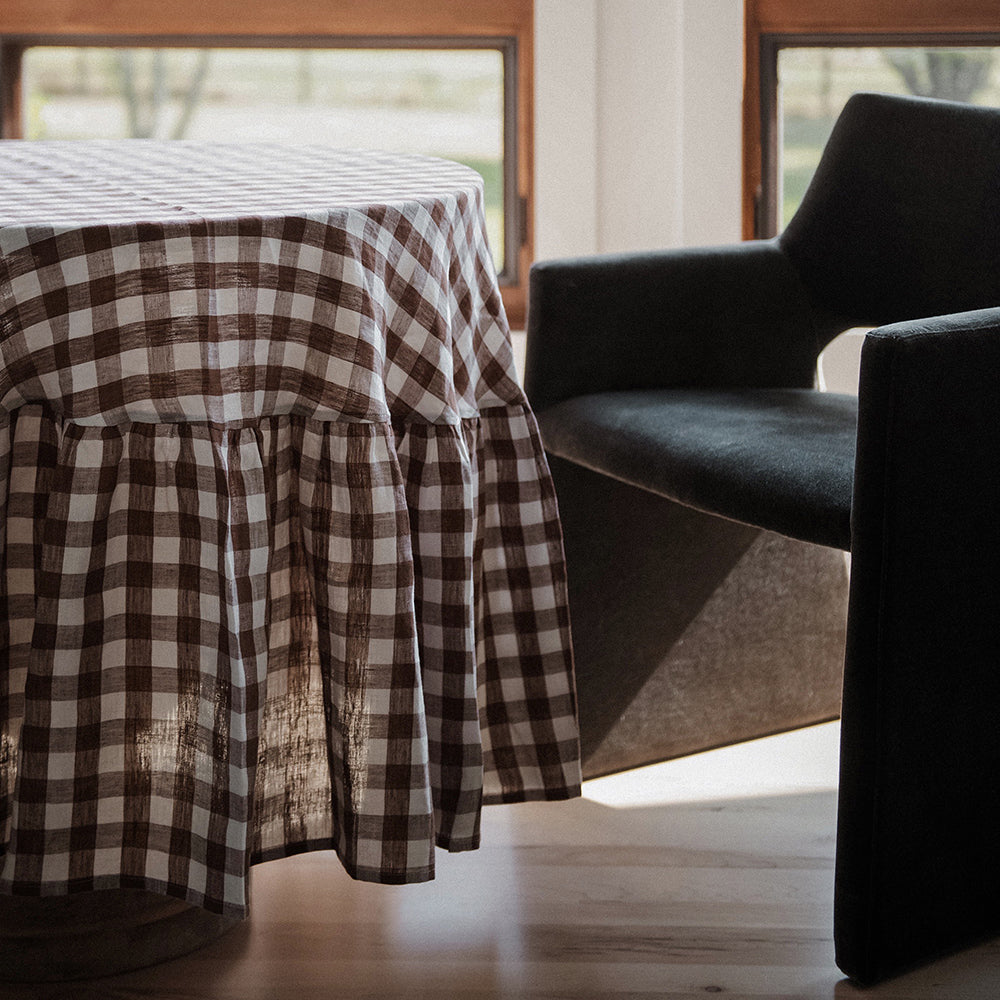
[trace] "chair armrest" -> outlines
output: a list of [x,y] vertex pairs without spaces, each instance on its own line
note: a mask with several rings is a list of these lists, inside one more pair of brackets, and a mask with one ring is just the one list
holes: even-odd
[[1000,932],[1000,867],[995,856],[1000,807],[995,778],[1000,769],[1000,730],[995,713],[1000,699],[1000,586],[1000,308],[894,324],[869,333],[863,346],[859,390],[859,424],[852,513],[852,564],[841,739],[841,772],[835,916],[838,965],[860,981],[872,981],[910,964]]
[[537,263],[530,273],[525,380],[526,393],[536,411],[573,396],[602,391],[677,386],[761,386],[810,387],[814,384],[816,359],[826,342],[814,330],[809,304],[797,274],[775,241],[755,241],[727,246],[577,258]]

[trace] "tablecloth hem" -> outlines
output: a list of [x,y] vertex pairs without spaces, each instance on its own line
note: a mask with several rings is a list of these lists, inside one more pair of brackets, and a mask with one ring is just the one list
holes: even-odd
[[453,838],[443,834],[438,834],[435,839],[436,846],[451,853],[460,853],[478,850],[481,845],[481,839],[478,834],[464,838]]
[[551,788],[520,789],[507,791],[484,793],[483,800],[483,805],[513,804],[536,801],[561,801],[581,797],[582,793],[582,786],[578,784],[574,786]]
[[435,876],[435,869],[433,864],[401,870],[395,870],[350,864],[341,858],[341,862],[347,874],[354,880],[387,885],[417,884],[432,881]]
[[294,841],[274,846],[266,849],[253,851],[250,856],[250,865],[253,866],[302,854],[320,851],[329,851],[336,853],[336,842],[331,838],[315,838],[302,841]]
[[336,842],[328,838],[318,838],[309,840],[293,842],[253,852],[250,862],[251,867],[288,857],[321,851],[328,851],[333,853],[347,875],[357,880],[390,884],[405,884],[426,882],[434,879],[434,864],[403,871],[388,871],[385,877],[378,877],[379,870],[366,866],[359,866],[344,860],[337,850]]

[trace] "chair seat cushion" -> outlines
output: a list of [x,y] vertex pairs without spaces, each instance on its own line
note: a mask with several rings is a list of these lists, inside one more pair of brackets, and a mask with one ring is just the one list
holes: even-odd
[[599,393],[566,400],[539,413],[538,418],[546,449],[552,454],[703,511],[771,530],[794,538],[848,550],[857,424],[857,397],[802,389],[666,389]]

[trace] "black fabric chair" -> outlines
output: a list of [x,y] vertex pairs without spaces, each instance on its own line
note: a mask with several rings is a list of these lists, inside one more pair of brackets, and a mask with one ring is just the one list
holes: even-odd
[[[779,238],[736,245],[539,263],[531,275],[525,384],[553,464],[566,536],[574,629],[603,638],[577,648],[581,727],[608,723],[591,703],[602,671],[616,673],[647,637],[600,620],[602,600],[615,601],[634,553],[664,592],[708,591],[714,541],[700,547],[707,568],[673,561],[674,532],[765,530],[780,538],[852,553],[843,686],[835,919],[837,963],[849,976],[867,983],[1000,932],[1000,191],[1000,110],[921,99],[858,93],[843,110],[800,209]],[[858,399],[815,390],[817,356],[835,334],[855,326],[875,327],[864,337]],[[725,688],[704,704],[705,720],[731,695]],[[615,664],[594,655],[624,649]]]

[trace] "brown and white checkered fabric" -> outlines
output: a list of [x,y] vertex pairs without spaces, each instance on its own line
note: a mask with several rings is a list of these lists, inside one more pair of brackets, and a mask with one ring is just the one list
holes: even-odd
[[37,895],[122,886],[152,888],[233,916],[246,913],[249,865],[304,850],[334,848],[352,876],[380,882],[415,882],[433,877],[434,844],[458,851],[478,846],[481,804],[576,795],[580,779],[563,555],[555,499],[533,417],[515,380],[509,335],[484,232],[481,181],[464,166],[421,158],[281,147],[141,143],[7,143],[0,145],[0,668],[0,891]]

